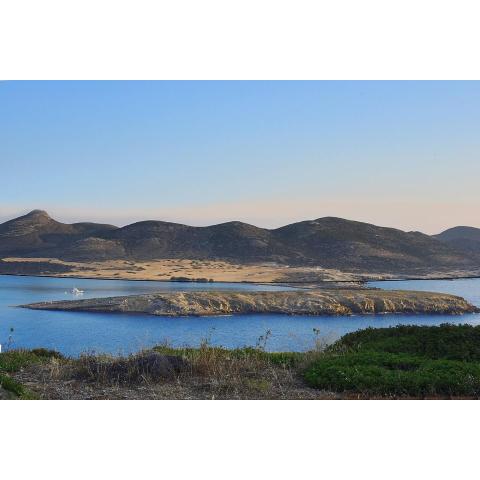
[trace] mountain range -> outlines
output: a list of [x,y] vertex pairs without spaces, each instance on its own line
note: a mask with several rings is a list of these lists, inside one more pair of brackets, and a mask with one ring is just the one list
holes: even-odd
[[235,221],[204,227],[196,227],[161,221],[144,221],[121,227],[106,224],[88,223],[65,224],[52,219],[44,210],[34,210],[28,214],[0,224],[0,258],[13,257],[46,257],[72,261],[88,262],[114,259],[145,260],[172,258],[226,260],[238,263],[250,263],[273,262],[284,265],[317,266],[351,271],[360,270],[368,272],[402,272],[476,268],[480,266],[480,229],[469,227],[455,227],[437,235],[431,236],[418,232],[405,232],[401,230],[333,217],[327,217],[295,223],[275,229],[266,229]]

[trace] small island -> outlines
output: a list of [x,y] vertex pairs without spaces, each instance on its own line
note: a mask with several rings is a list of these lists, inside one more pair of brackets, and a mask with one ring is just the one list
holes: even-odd
[[414,314],[459,314],[480,312],[480,310],[461,297],[442,293],[407,291],[388,291],[368,288],[330,289],[320,289],[266,292],[208,291],[159,293],[101,298],[35,303],[20,306],[26,308],[44,310],[63,310],[100,312],[139,313],[167,316],[206,316],[240,314],[250,314],[327,315],[379,314],[393,313]]

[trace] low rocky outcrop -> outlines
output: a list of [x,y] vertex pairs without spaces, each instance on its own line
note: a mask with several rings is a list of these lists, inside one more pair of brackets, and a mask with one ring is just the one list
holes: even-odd
[[174,355],[166,355],[153,351],[146,351],[139,354],[128,357],[111,358],[109,357],[100,357],[92,355],[82,356],[79,360],[79,364],[77,370],[74,375],[77,379],[81,379],[111,383],[138,383],[146,381],[156,381],[168,379],[172,379],[181,372],[188,368],[188,363],[182,357]]
[[69,301],[45,302],[25,305],[21,307],[43,310],[62,310],[142,313],[167,316],[200,316],[261,313],[275,313],[293,315],[340,315],[397,313],[420,314],[459,314],[479,312],[479,309],[460,297],[443,293],[400,291],[387,291],[375,289],[321,289],[305,291],[248,292],[223,291],[179,292],[149,294]]

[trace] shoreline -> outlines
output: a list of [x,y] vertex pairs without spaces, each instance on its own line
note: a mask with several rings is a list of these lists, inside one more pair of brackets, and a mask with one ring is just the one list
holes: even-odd
[[[3,276],[24,277],[43,278],[74,279],[81,280],[115,281],[134,282],[156,282],[165,283],[188,284],[210,285],[221,284],[236,284],[240,285],[244,284],[251,285],[258,285],[286,287],[292,289],[299,288],[307,289],[310,282],[305,282],[305,287],[297,286],[291,286],[290,283],[280,282],[277,283],[241,281],[242,282],[226,281],[203,282],[189,281],[184,281],[164,280],[124,278],[114,277],[96,277],[68,276],[41,274],[36,275],[34,274],[24,274],[0,273],[0,277]],[[360,283],[358,282],[350,281],[345,283]],[[301,281],[297,283],[301,286]],[[333,281],[330,283],[337,283]]]
[[273,281],[269,282],[263,281],[258,282],[245,280],[240,281],[228,280],[214,280],[213,282],[181,281],[166,279],[136,278],[108,277],[85,276],[77,275],[33,274],[15,273],[0,273],[0,276],[27,277],[41,278],[44,277],[49,278],[89,280],[97,280],[143,282],[178,283],[180,284],[184,283],[213,284],[239,284],[284,286],[297,285],[303,285],[342,284],[359,284],[364,285],[371,282],[389,282],[412,281],[427,281],[450,280],[448,281],[467,279],[475,279],[480,278],[480,275],[468,275],[432,277],[412,277],[373,279],[354,279],[350,280],[338,279],[340,280],[329,279],[314,281],[287,281],[277,282]]

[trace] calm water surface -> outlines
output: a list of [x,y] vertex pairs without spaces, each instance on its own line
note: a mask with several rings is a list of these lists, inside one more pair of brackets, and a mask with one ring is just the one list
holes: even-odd
[[444,280],[418,280],[369,282],[369,286],[374,287],[391,290],[406,290],[429,291],[445,293],[461,296],[473,304],[480,307],[480,278],[472,279]]
[[[270,351],[303,351],[312,347],[319,336],[322,341],[331,342],[345,333],[370,326],[382,327],[403,324],[435,325],[446,322],[480,324],[480,315],[449,316],[363,315],[348,317],[312,317],[277,315],[246,315],[215,317],[163,317],[144,315],[48,311],[38,311],[15,308],[15,305],[43,301],[77,298],[68,293],[73,287],[85,290],[84,298],[192,289],[209,289],[282,290],[286,287],[245,284],[207,284],[110,280],[83,280],[59,278],[0,276],[0,343],[5,343],[13,327],[13,346],[31,348],[39,346],[56,349],[68,355],[76,355],[86,351],[117,353],[128,353],[166,341],[175,346],[197,345],[204,339],[208,338],[212,344],[228,347],[254,346],[267,330],[272,331],[266,346]],[[438,281],[372,282],[372,286],[390,289],[429,290],[457,294],[480,306],[480,278],[466,280]],[[316,336],[313,329],[321,331]]]

